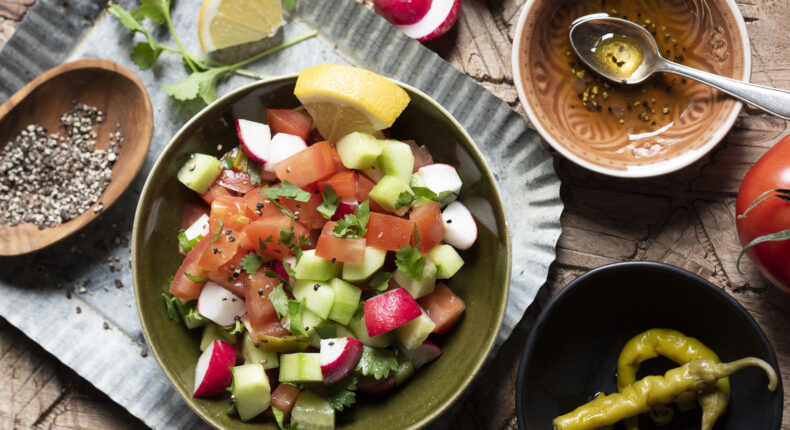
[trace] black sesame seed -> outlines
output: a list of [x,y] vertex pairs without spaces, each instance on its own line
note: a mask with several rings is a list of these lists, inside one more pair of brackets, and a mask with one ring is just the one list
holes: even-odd
[[321,286],[320,284],[314,284],[314,291],[317,291]]

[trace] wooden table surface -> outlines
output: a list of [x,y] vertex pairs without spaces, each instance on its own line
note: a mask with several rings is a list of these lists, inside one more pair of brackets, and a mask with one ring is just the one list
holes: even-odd
[[[789,123],[746,108],[727,137],[713,152],[695,164],[677,173],[652,180],[627,181],[604,177],[584,170],[555,155],[555,165],[562,182],[562,197],[566,205],[562,220],[563,231],[549,278],[519,326],[475,384],[453,429],[516,429],[514,390],[518,364],[530,328],[546,301],[571,280],[587,270],[608,263],[631,260],[650,260],[668,262],[701,275],[734,296],[758,321],[776,350],[786,388],[790,382],[790,336],[784,330],[790,326],[790,298],[765,282],[750,264],[744,264],[742,274],[734,266],[740,248],[734,229],[734,203],[739,184],[749,167],[772,145],[788,133]],[[141,423],[5,321],[0,318],[0,428],[85,429],[109,429],[146,428]],[[459,21],[450,34],[427,45],[522,114],[513,85],[510,62],[511,44],[523,0],[464,0]],[[752,42],[752,82],[790,90],[790,38],[787,33],[790,16],[790,3],[785,0],[737,0]],[[0,47],[5,43],[34,0],[0,0]],[[790,430],[790,412],[786,396],[783,429]]]

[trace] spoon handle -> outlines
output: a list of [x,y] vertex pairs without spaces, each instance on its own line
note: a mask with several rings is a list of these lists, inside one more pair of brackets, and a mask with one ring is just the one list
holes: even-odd
[[674,73],[697,81],[710,86],[770,113],[786,120],[790,120],[790,92],[740,81],[724,77],[665,60],[659,66],[660,71]]

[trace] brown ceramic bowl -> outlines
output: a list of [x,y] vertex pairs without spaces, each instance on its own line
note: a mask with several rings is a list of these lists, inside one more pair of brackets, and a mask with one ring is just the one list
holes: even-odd
[[[618,177],[651,177],[675,171],[691,164],[711,150],[728,133],[742,107],[740,102],[702,84],[669,75],[660,76],[653,90],[661,99],[663,90],[684,96],[688,107],[663,114],[662,101],[649,113],[653,116],[642,125],[635,118],[642,106],[632,107],[633,98],[616,105],[614,114],[609,109],[615,101],[602,102],[602,112],[590,112],[581,101],[583,85],[577,82],[578,60],[569,48],[568,34],[570,21],[590,13],[603,12],[651,26],[662,49],[662,54],[671,59],[682,55],[684,64],[731,78],[748,81],[751,69],[750,47],[744,21],[733,0],[608,0],[603,8],[599,0],[528,0],[524,6],[516,31],[512,57],[514,79],[522,105],[535,128],[553,148],[572,161],[596,172]],[[660,122],[649,129],[660,132],[645,132],[650,120]],[[624,118],[627,122],[620,125],[618,118]],[[604,80],[598,84],[602,93]]]

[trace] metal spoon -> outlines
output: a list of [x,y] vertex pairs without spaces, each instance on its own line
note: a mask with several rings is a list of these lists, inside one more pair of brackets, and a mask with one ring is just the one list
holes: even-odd
[[[604,77],[623,84],[638,84],[657,72],[666,72],[680,75],[710,86],[772,114],[784,119],[790,119],[790,92],[744,82],[702,71],[670,61],[662,57],[656,42],[648,30],[628,20],[612,17],[605,13],[582,16],[573,22],[570,29],[570,39],[573,50],[586,65]],[[606,69],[595,56],[596,49],[602,41],[610,38],[626,36],[642,46],[641,64],[628,74]]]

